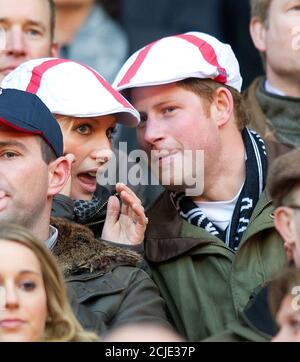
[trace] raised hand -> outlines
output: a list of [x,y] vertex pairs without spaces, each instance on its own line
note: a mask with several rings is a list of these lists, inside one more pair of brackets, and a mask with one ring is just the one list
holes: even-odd
[[118,243],[133,245],[139,244],[143,242],[145,230],[148,223],[148,220],[145,215],[144,209],[140,200],[132,190],[122,183],[118,183],[116,186],[116,190],[120,196],[121,202],[121,206],[119,199],[115,196],[111,196],[108,202],[106,218],[102,234],[102,239]]

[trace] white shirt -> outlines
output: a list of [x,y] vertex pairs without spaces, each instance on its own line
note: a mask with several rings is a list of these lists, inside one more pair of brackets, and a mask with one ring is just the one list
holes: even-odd
[[242,186],[236,195],[233,199],[228,201],[212,202],[195,202],[196,205],[205,213],[209,220],[213,222],[219,228],[224,231],[228,226],[232,218],[234,210],[236,204],[241,191],[243,187],[243,184]]
[[286,96],[287,95],[278,89],[273,87],[270,84],[266,79],[265,84],[265,90],[269,93],[276,95],[282,96]]
[[49,237],[45,242],[45,244],[48,250],[52,251],[56,244],[58,235],[58,230],[54,227],[50,225]]

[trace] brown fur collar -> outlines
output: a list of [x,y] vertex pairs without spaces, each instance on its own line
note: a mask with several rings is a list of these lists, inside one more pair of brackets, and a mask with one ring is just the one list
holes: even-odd
[[100,240],[95,239],[91,230],[85,226],[78,224],[59,218],[51,218],[51,225],[58,229],[58,239],[55,247],[53,251],[57,258],[62,271],[65,277],[75,274],[89,273],[101,271],[105,271],[117,265],[123,265],[138,266],[142,259],[139,254],[132,251],[115,246]]

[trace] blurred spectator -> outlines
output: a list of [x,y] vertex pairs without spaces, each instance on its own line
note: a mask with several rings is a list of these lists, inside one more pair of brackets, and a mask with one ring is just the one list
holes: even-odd
[[276,207],[275,214],[275,226],[284,241],[284,245],[287,256],[290,262],[300,268],[300,230],[299,226],[300,208],[300,149],[296,149],[283,155],[276,159],[270,169],[268,177],[268,185],[274,206]]
[[120,27],[105,10],[100,1],[92,0],[55,0],[56,8],[56,28],[55,37],[61,47],[60,52],[60,57],[74,60],[88,65],[101,73],[105,79],[111,82],[128,54],[128,46],[127,37]]
[[250,121],[250,127],[259,133],[265,139],[270,162],[279,155],[300,145],[300,109],[299,105],[300,97],[300,82],[299,75],[300,68],[299,45],[299,26],[300,18],[299,5],[298,1],[282,0],[251,0],[251,17],[250,28],[253,41],[257,49],[260,53],[265,66],[265,76],[255,79],[250,86],[244,93],[244,97]]
[[[53,42],[54,28],[54,5],[53,0],[0,0],[0,28],[5,31],[5,41],[6,39],[5,49],[1,49],[0,56],[0,82],[9,73],[26,60],[42,57],[58,56],[58,50],[57,44]],[[1,41],[3,34],[1,31]]]
[[15,342],[54,341],[62,342],[79,341],[95,341],[99,338],[92,333],[85,332],[75,317],[68,302],[63,278],[54,258],[42,243],[23,227],[13,224],[2,224],[0,230],[0,286],[2,290],[1,296],[4,300],[0,300],[0,341]]
[[276,336],[271,340],[274,342],[300,342],[300,268],[293,268],[295,269],[290,269],[274,280],[271,284],[269,302],[273,313],[276,317],[276,321],[279,327],[279,331]]

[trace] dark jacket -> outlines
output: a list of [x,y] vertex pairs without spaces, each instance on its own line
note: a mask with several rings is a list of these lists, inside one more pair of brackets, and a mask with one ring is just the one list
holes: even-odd
[[[101,238],[102,231],[105,220],[106,215],[107,203],[109,198],[111,194],[105,187],[97,186],[97,189],[95,195],[99,200],[98,204],[97,209],[91,217],[91,218],[85,221],[84,225],[88,226],[93,232],[96,238]],[[78,221],[74,212],[74,202],[71,198],[61,194],[55,195],[52,203],[52,207],[51,216],[54,217],[63,218],[70,221],[78,222]]]
[[[95,195],[99,198],[98,206],[96,211],[90,219],[86,221],[83,225],[87,226],[93,232],[96,239],[101,239],[103,227],[105,222],[108,199],[111,194],[105,187],[98,186]],[[57,218],[62,218],[69,221],[77,222],[76,217],[74,211],[74,202],[71,198],[61,194],[58,194],[54,196],[52,204],[51,216]],[[131,250],[138,253],[142,256],[144,255],[144,247],[143,243],[137,245],[133,245],[123,244],[106,241],[107,244],[111,244],[113,246],[117,246],[123,249]],[[148,273],[150,274],[149,266],[148,265],[144,258],[140,266],[140,267]]]
[[171,199],[167,190],[148,213],[149,221],[145,243],[145,254],[150,264],[154,280],[167,304],[168,310],[176,327],[188,340],[197,341],[222,332],[228,324],[236,320],[247,304],[250,296],[254,289],[268,280],[286,264],[286,257],[282,240],[274,228],[273,217],[273,207],[266,193],[263,193],[253,212],[249,225],[242,238],[239,248],[236,252],[228,248],[221,240],[207,232],[203,229],[192,225],[180,217]]
[[53,251],[66,280],[71,304],[76,315],[84,328],[94,331],[102,336],[108,329],[128,323],[141,322],[153,322],[168,325],[165,313],[165,304],[160,296],[157,288],[148,275],[138,267],[142,258],[134,252],[110,245],[100,240],[95,239],[91,231],[86,227],[57,218],[51,218],[51,224],[58,229],[58,239]]
[[271,313],[269,306],[268,297],[269,286],[267,284],[257,288],[252,294],[247,305],[244,310],[239,316],[237,320],[229,324],[224,332],[209,338],[204,341],[208,342],[264,342],[269,341],[277,334],[278,330],[275,319]]

